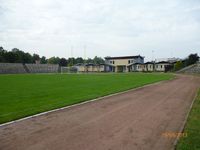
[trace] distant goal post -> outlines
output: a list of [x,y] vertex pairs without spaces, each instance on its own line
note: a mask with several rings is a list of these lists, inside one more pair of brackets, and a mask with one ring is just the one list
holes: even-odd
[[61,67],[61,74],[66,73],[77,73],[78,71],[79,70],[75,67],[74,66],[70,67]]

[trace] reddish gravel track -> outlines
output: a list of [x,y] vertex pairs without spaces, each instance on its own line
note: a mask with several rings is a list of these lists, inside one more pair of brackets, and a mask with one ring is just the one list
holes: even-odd
[[0,150],[166,150],[173,149],[173,143],[176,138],[167,138],[161,135],[165,132],[178,132],[183,124],[184,120],[197,91],[200,86],[200,78],[193,76],[178,75],[176,79],[134,90],[121,94],[105,98],[101,100],[73,107],[50,113],[33,118],[25,120],[12,124],[0,127]]

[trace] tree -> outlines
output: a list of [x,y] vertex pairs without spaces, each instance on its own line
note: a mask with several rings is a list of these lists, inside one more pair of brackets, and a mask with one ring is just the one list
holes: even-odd
[[67,60],[65,58],[61,58],[59,64],[61,66],[67,66]]
[[174,67],[175,71],[179,70],[184,67],[183,66],[183,65],[182,61],[178,61],[176,62]]
[[94,63],[93,59],[89,58],[86,60],[86,63]]
[[5,57],[4,55],[7,51],[2,48],[4,47],[0,47],[0,62],[4,62],[5,60],[4,56]]
[[60,58],[58,57],[52,57],[48,59],[48,63],[51,64],[59,64],[60,60]]
[[45,56],[42,56],[41,59],[41,64],[47,64],[47,60]]
[[24,59],[24,55],[25,53],[24,52],[19,50],[20,49],[14,48],[13,47],[12,52],[15,56],[16,58],[15,59],[15,63],[25,63]]
[[72,66],[77,63],[76,62],[75,58],[71,57],[73,58],[68,58],[68,66]]
[[15,63],[16,59],[16,55],[12,52],[11,51],[6,53],[5,52],[4,59],[5,57],[5,62],[14,63]]
[[0,62],[4,62],[4,58],[0,52]]
[[76,64],[80,63],[84,63],[84,61],[82,57],[79,57],[75,59]]
[[22,63],[32,63],[33,62],[33,58],[31,54],[29,53],[24,53],[22,57]]
[[105,63],[104,59],[103,59],[100,57],[95,56],[93,60],[94,63],[96,64],[100,64]]
[[11,51],[15,53],[15,52],[20,51],[18,48],[13,48]]
[[33,63],[34,63],[39,60],[40,60],[40,56],[37,54],[33,54]]
[[4,47],[0,47],[0,62],[16,63],[31,63],[33,62],[32,57],[32,55],[28,53],[24,53],[26,52],[20,50],[16,48],[14,48],[9,52],[7,52],[7,51],[2,48]]
[[188,66],[194,64],[198,61],[199,58],[197,54],[190,54],[188,57],[188,59],[186,59],[186,65]]

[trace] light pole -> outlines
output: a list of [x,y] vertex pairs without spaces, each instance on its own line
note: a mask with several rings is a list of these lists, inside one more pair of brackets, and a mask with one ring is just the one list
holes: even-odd
[[152,63],[154,60],[154,50],[152,50]]
[[155,71],[155,65],[154,54],[154,50],[152,50],[152,57],[153,67],[153,71]]

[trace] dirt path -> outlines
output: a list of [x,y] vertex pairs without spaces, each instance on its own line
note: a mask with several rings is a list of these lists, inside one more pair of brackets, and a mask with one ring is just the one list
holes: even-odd
[[179,77],[173,80],[132,91],[93,102],[63,110],[26,120],[13,124],[1,127],[0,128],[0,150],[151,150],[168,150],[173,148],[174,138],[167,138],[161,135],[165,132],[178,132],[183,122],[195,95],[200,85],[200,78],[189,76],[177,76]]

